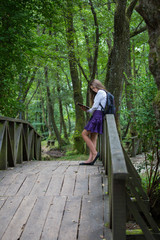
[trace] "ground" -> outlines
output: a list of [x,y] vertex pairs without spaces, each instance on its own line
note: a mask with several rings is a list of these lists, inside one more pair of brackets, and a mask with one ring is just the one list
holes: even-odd
[[42,159],[45,160],[50,160],[59,158],[65,155],[65,151],[64,151],[57,149],[44,146],[42,146]]

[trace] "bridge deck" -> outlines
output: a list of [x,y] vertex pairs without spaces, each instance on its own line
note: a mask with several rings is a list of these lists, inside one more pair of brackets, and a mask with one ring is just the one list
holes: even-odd
[[4,171],[0,171],[0,240],[37,240],[41,239],[46,240],[89,240],[110,239],[110,232],[104,225],[107,221],[108,211],[107,213],[108,204],[106,192],[106,184],[107,180],[103,174],[103,168],[100,162],[93,166],[79,166],[77,161],[33,161],[31,162],[26,162],[13,169],[9,169]]

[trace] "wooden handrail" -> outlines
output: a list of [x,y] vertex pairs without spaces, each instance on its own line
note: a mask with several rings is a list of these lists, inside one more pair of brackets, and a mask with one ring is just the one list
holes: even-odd
[[[144,191],[141,185],[140,178],[130,159],[121,144],[120,141],[117,130],[115,120],[113,115],[106,115],[104,119],[104,131],[99,140],[100,140],[99,148],[102,162],[103,162],[105,168],[105,172],[108,176],[108,182],[109,204],[109,226],[112,230],[112,240],[125,240],[129,238],[126,234],[126,208],[134,216],[135,220],[139,225],[143,232],[143,234],[134,236],[132,235],[133,239],[144,239],[151,240],[160,239],[160,232],[158,227],[156,223],[152,217],[150,212],[148,208],[148,197]],[[128,236],[131,237],[131,235]]]
[[106,115],[104,119],[104,130],[103,134],[100,139],[100,148],[101,156],[105,169],[105,171],[108,176],[108,182],[109,204],[109,227],[112,228],[112,234],[113,240],[126,240],[126,201],[125,188],[126,182],[128,175],[126,164],[123,152],[119,138],[116,126],[114,115]]
[[22,163],[23,161],[27,161],[35,159],[40,160],[41,160],[41,137],[35,130],[32,125],[27,122],[22,120],[5,117],[0,117],[0,169],[7,169],[7,167],[15,167],[17,163]]

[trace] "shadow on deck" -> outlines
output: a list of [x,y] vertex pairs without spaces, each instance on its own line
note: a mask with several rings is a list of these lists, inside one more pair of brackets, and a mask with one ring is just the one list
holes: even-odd
[[94,165],[96,166],[79,166],[78,161],[32,161],[30,162],[26,162],[16,167],[4,171],[0,171],[0,239],[3,240],[30,240],[37,240],[41,239],[50,240],[89,240],[110,239],[111,233],[104,225],[107,221],[108,212],[107,189],[107,181],[102,164],[99,162]]

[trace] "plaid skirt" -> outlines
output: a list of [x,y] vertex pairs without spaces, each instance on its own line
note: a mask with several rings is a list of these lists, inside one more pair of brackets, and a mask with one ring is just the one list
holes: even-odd
[[92,116],[84,128],[85,129],[88,131],[90,131],[92,133],[97,133],[102,134],[103,132],[103,115],[102,111],[98,110],[95,110]]

